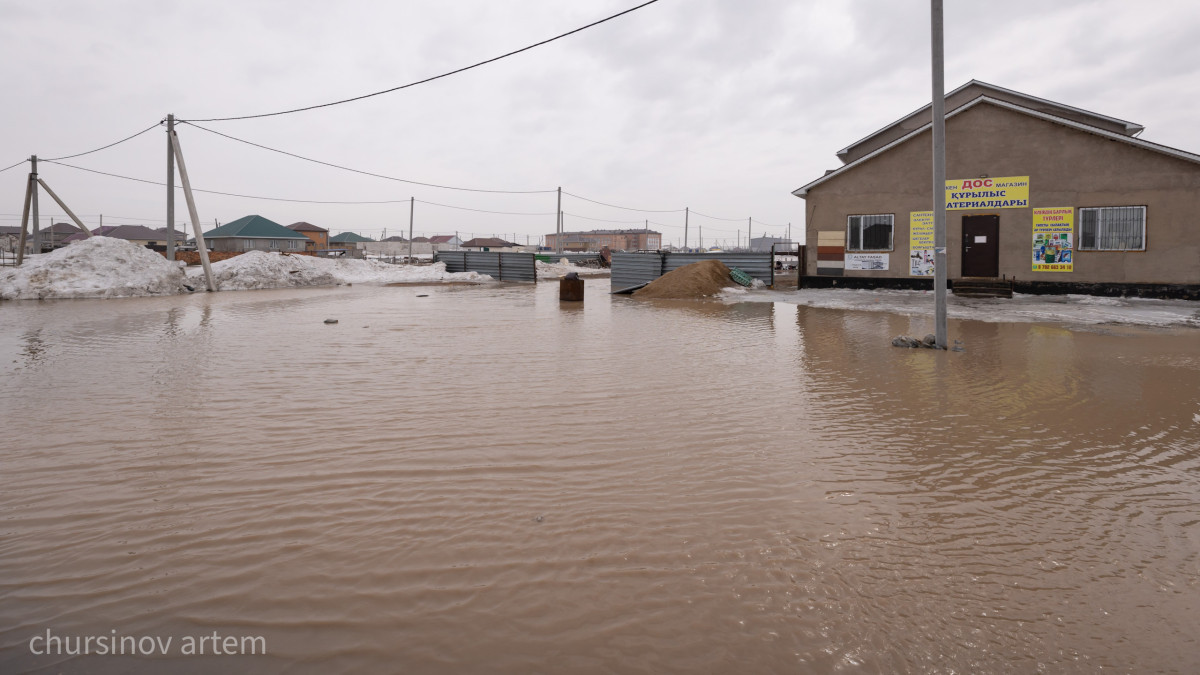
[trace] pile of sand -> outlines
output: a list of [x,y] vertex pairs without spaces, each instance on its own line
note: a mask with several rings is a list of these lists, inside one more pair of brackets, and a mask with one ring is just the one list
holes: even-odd
[[719,295],[724,289],[737,285],[731,280],[729,268],[719,260],[705,260],[681,267],[662,276],[632,294],[636,297],[676,299],[701,298]]

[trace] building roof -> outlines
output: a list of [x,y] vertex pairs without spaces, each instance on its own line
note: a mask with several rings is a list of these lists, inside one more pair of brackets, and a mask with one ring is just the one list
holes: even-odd
[[[153,230],[165,239],[169,231],[169,228],[165,226]],[[186,238],[190,236],[185,228],[184,230],[174,230],[177,237],[181,237]]]
[[455,235],[437,235],[439,236],[430,237],[429,240],[432,243],[448,243],[457,238]]
[[412,238],[413,243],[424,243],[431,242],[429,238],[421,236]]
[[[992,105],[1112,140],[1124,143],[1184,160],[1200,164],[1200,155],[1153,143],[1128,135],[1111,131],[1025,107],[1005,100],[995,99],[988,96],[980,96],[965,105],[961,105],[945,115],[947,120],[981,105]],[[809,190],[931,129],[932,121],[834,170],[828,171],[821,177],[793,191],[793,195],[804,198]]]
[[407,240],[400,236],[391,236],[380,241],[387,242],[394,242],[407,243]]
[[[1041,112],[1127,136],[1135,136],[1144,130],[1144,126],[1037,97],[976,80],[972,80],[945,95],[945,109],[947,113],[972,102],[982,96],[1015,104],[1024,108]],[[897,120],[840,150],[835,154],[845,163],[849,163],[918,127],[930,123],[932,119],[932,103]]]
[[[603,235],[621,235],[644,234],[661,234],[661,232],[640,228],[634,229],[602,229],[586,231],[563,232],[562,236]],[[546,236],[553,236],[557,233],[551,233]]]
[[205,238],[230,238],[234,237],[243,238],[294,239],[308,239],[305,236],[266,218],[256,215],[248,215],[203,233]]
[[375,241],[352,232],[344,232],[334,236],[328,240],[332,243],[347,243],[370,242]]
[[306,222],[297,222],[285,227],[294,231],[303,232],[328,232],[327,229],[319,227]]
[[48,228],[41,229],[41,233],[46,233],[51,232],[55,234],[63,234],[82,233],[82,230],[78,227],[72,224],[59,222],[53,224]]
[[[141,225],[118,225],[116,226],[106,226],[95,228],[90,232],[95,236],[103,236],[127,240],[165,241],[166,233],[157,231]],[[63,239],[64,242],[80,241],[87,238],[83,233],[77,232]]]
[[0,226],[0,235],[19,235],[21,230],[21,226]]
[[493,237],[491,238],[475,238],[463,243],[462,247],[512,247],[518,245],[502,239]]

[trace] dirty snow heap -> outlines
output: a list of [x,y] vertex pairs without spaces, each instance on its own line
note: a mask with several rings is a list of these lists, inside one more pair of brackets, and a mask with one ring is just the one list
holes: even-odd
[[[443,262],[419,266],[393,265],[376,260],[332,259],[259,251],[250,251],[211,265],[217,290],[241,290],[362,283],[374,283],[469,282],[478,283],[490,281],[491,277],[474,272],[448,273]],[[204,285],[203,269],[197,267],[187,270],[192,283],[201,289]]]
[[103,298],[175,294],[185,291],[186,277],[178,266],[169,262],[160,254],[125,240],[100,236],[94,236],[48,253],[27,257],[22,266],[0,270],[0,299]]

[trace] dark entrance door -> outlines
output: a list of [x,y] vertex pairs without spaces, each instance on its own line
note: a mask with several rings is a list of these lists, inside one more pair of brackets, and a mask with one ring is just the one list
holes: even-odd
[[980,216],[962,216],[962,254],[961,277],[998,277],[999,240],[999,215],[982,215]]

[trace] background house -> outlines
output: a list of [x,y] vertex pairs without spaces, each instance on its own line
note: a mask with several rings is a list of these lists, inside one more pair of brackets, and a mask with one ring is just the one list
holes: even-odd
[[[91,231],[93,236],[102,236],[126,240],[140,246],[151,247],[160,245],[165,247],[166,239],[165,234],[141,225],[118,225],[114,226],[104,226],[96,228]],[[83,233],[77,232],[66,237],[62,242],[69,243],[88,239]],[[177,243],[183,241],[177,239]]]
[[287,226],[287,228],[300,233],[310,240],[305,246],[306,250],[324,250],[329,248],[329,237],[328,230],[311,224],[306,222],[298,222]]
[[353,232],[344,232],[329,238],[329,242],[330,248],[352,249],[361,248],[356,245],[362,243],[375,242],[371,239]]
[[[53,223],[49,228],[41,229],[40,234],[41,242],[43,251],[62,247],[66,245],[66,239],[72,235],[77,233],[83,236],[83,231],[78,227],[73,224],[65,223]],[[27,242],[31,241],[32,237],[32,228],[27,233]]]
[[521,247],[517,244],[498,238],[474,238],[463,243],[460,248],[463,250],[474,251],[501,251],[505,252],[516,251],[520,251]]
[[428,238],[433,252],[459,250],[464,242],[456,235],[439,235]]
[[259,250],[288,252],[303,251],[310,240],[304,235],[258,215],[249,215],[203,233],[208,248],[217,251],[240,251]]

